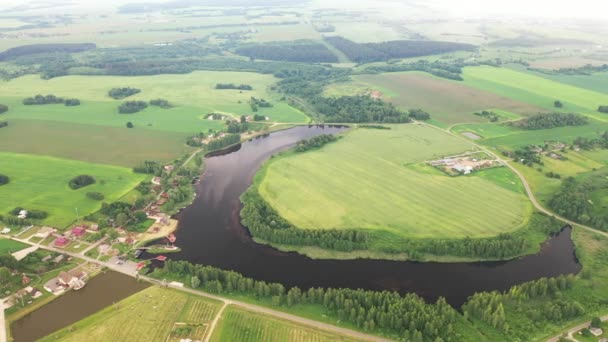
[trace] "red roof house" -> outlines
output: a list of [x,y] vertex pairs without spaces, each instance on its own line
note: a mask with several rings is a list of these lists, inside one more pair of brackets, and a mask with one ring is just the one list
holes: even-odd
[[55,247],[64,247],[68,245],[70,241],[68,238],[62,237],[58,237],[54,242]]
[[71,230],[71,235],[78,237],[82,237],[86,233],[86,229],[83,227],[76,227]]
[[163,262],[166,261],[167,257],[163,255],[160,255],[156,257],[156,260]]

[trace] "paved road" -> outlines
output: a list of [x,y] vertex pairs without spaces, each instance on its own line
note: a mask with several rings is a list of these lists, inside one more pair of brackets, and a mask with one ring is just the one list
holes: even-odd
[[[244,302],[229,299],[205,292],[168,284],[167,287],[196,295],[221,301],[227,305],[234,305],[245,308],[251,311],[291,321],[316,328],[322,330],[339,334],[366,341],[383,342],[393,341],[392,340],[359,332],[312,320],[260,306]],[[76,253],[70,252],[53,247],[36,244],[29,241],[20,239],[14,237],[11,239],[31,245],[37,245],[42,249],[64,254],[106,267],[111,270],[118,272],[158,285],[164,284],[159,280],[142,275],[137,275],[137,272],[133,272],[131,268],[109,262],[104,262]]]
[[[587,321],[569,329],[566,332],[569,339],[576,341],[576,340],[573,335],[574,334],[584,328],[587,328],[591,323],[591,321]],[[557,342],[562,335],[562,334],[553,337],[547,340],[546,342]],[[603,322],[608,320],[608,315],[600,317],[600,318]]]

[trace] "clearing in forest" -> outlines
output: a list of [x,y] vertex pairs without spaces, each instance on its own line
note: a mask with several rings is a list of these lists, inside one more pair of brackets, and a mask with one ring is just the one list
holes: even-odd
[[426,161],[474,150],[470,143],[425,125],[393,125],[391,130],[357,129],[344,135],[342,139],[319,150],[303,153],[293,153],[274,159],[264,167],[258,190],[263,198],[285,218],[300,229],[340,229],[359,228],[374,231],[386,231],[403,237],[434,238],[488,237],[515,230],[526,220],[531,208],[528,200],[521,190],[519,179],[510,171],[500,172],[501,178],[481,176],[489,170],[475,172],[465,176],[449,176],[427,165]]

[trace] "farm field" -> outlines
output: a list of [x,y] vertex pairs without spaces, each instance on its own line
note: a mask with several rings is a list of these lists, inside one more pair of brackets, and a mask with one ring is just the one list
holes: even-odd
[[[88,163],[50,157],[0,152],[0,172],[10,177],[10,183],[0,187],[0,215],[6,215],[9,211],[18,206],[28,209],[44,210],[48,212],[48,218],[44,219],[45,224],[63,228],[76,219],[75,207],[78,211],[81,217],[101,208],[101,202],[90,199],[86,196],[86,192],[102,192],[105,197],[104,201],[111,202],[125,194],[146,178],[146,175],[136,174],[129,169],[121,167]],[[69,188],[68,183],[72,178],[82,174],[87,174],[92,176],[96,179],[96,183],[76,190]]]
[[[31,119],[124,127],[127,121],[131,121],[136,127],[171,131],[192,133],[221,128],[224,122],[205,120],[205,114],[216,111],[230,113],[236,115],[251,114],[251,109],[248,102],[251,96],[267,99],[275,106],[268,108],[260,108],[259,114],[269,116],[272,121],[283,122],[307,122],[308,118],[301,112],[291,107],[284,102],[277,101],[267,92],[267,88],[277,80],[273,76],[256,73],[197,71],[190,74],[124,77],[120,76],[67,76],[44,80],[36,75],[25,76],[2,83],[0,90],[0,102],[9,106],[10,110],[3,115],[3,119]],[[52,94],[66,98],[78,98],[83,103],[79,106],[67,107],[60,104],[56,105],[26,106],[21,103],[23,99],[37,94]],[[141,112],[133,114],[119,114],[117,108],[121,102],[133,100],[149,101],[157,98],[167,99],[175,107],[167,109],[150,106]],[[131,96],[124,100],[114,100],[107,95],[108,91],[116,87],[133,87],[141,89],[141,93]],[[224,90],[214,90],[216,83],[250,84],[254,91]]]
[[0,238],[0,255],[3,255],[9,253],[13,253],[20,250],[28,247],[29,246],[20,242],[3,238]]
[[608,121],[608,116],[597,112],[598,106],[608,104],[608,94],[606,94],[561,83],[531,74],[510,69],[485,66],[467,67],[463,70],[464,84],[505,96],[520,101],[529,103],[536,106],[545,108],[545,110],[555,110],[552,103],[557,99],[565,105],[560,111],[572,111],[581,113],[602,121]]
[[[473,115],[475,111],[497,108],[520,114],[534,113],[540,111],[537,107],[467,86],[460,82],[443,79],[422,72],[400,72],[371,75],[360,75],[354,77],[355,81],[361,84],[361,89],[372,89],[380,91],[384,99],[403,109],[420,108],[431,113],[431,118],[448,125],[457,123],[472,122],[486,122],[486,119]],[[349,93],[350,89],[346,88],[344,93]]]
[[590,75],[577,75],[553,74],[548,74],[537,72],[527,71],[535,75],[546,78],[551,80],[581,88],[584,88],[589,90],[598,92],[608,94],[608,72],[594,73]]
[[[259,191],[263,198],[285,218],[297,227],[306,229],[361,228],[382,234],[391,233],[402,237],[423,238],[445,238],[488,237],[515,230],[526,221],[532,207],[518,185],[510,188],[500,185],[500,177],[479,177],[474,173],[469,176],[450,177],[432,168],[420,167],[422,162],[472,150],[472,145],[432,127],[417,125],[396,125],[390,130],[372,130],[360,129],[347,133],[340,141],[327,145],[320,150],[299,154],[289,154],[268,163],[258,177]],[[519,183],[515,175],[510,182]]]
[[9,126],[3,128],[0,137],[0,151],[51,156],[88,162],[131,167],[139,165],[145,160],[169,161],[192,149],[185,145],[184,133],[165,131],[156,131],[140,128],[128,129],[124,127],[116,127],[80,124],[54,121],[11,119]]
[[291,341],[295,342],[350,341],[359,341],[359,340],[308,327],[291,322],[248,311],[234,306],[230,306],[226,308],[211,337],[211,341],[216,342],[224,341],[255,342]]
[[44,338],[40,341],[148,341],[152,342],[179,341],[178,337],[171,334],[174,329],[187,327],[191,328],[189,334],[185,334],[179,337],[202,341],[206,334],[208,325],[213,319],[221,307],[221,303],[213,300],[157,287],[150,287],[94,314],[74,324]]

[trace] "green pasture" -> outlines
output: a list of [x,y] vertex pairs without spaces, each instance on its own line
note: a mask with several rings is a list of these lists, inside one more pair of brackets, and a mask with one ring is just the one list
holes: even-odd
[[[124,76],[68,76],[44,80],[36,75],[25,76],[2,83],[0,87],[0,102],[9,106],[11,110],[3,115],[4,120],[17,118],[124,127],[127,121],[133,122],[137,127],[161,130],[193,133],[223,127],[223,122],[205,120],[205,114],[212,112],[223,112],[235,115],[253,114],[248,102],[251,96],[267,99],[275,106],[271,108],[261,108],[257,114],[268,116],[274,122],[308,122],[307,118],[302,112],[275,98],[268,92],[268,87],[277,81],[273,76],[244,72],[228,72],[198,71],[189,74],[122,77]],[[119,114],[117,108],[122,101],[137,100],[147,101],[158,98],[168,99],[175,107],[167,109],[151,106],[137,114]],[[81,99],[82,105],[73,107],[67,107],[60,104],[56,105],[26,106],[21,103],[23,99],[37,94],[53,94],[61,97]],[[107,94],[110,89],[115,87],[133,87],[141,89],[140,93],[121,101],[110,98]],[[253,91],[215,90],[216,83],[248,84],[254,87]]]
[[598,105],[608,105],[608,95],[598,92],[558,82],[528,73],[505,68],[498,68],[485,66],[465,67],[463,73],[464,83],[468,85],[540,107],[550,110],[557,110],[552,106],[555,100],[561,101],[565,106],[559,110],[578,112],[602,121],[608,121],[608,115],[597,112]]
[[[43,223],[61,228],[68,225],[76,219],[76,207],[81,218],[82,217],[97,210],[101,207],[101,202],[90,199],[86,196],[86,192],[102,192],[105,196],[104,201],[109,202],[116,200],[128,192],[147,176],[135,174],[129,169],[121,167],[89,163],[43,156],[38,156],[0,152],[0,173],[10,176],[10,183],[0,187],[0,215],[7,215],[9,211],[18,206],[28,209],[46,210],[50,216]],[[82,174],[92,175],[96,179],[96,183],[73,191],[68,185],[69,179]]]
[[266,315],[253,312],[233,306],[229,306],[224,312],[211,338],[212,342],[229,341],[249,342],[266,341],[281,341],[304,342],[313,341],[318,342],[329,341],[359,341],[359,340],[295,323]]
[[[486,119],[472,114],[477,111],[495,109],[522,114],[537,112],[539,108],[485,91],[468,86],[462,83],[439,78],[423,72],[397,72],[354,76],[352,82],[346,83],[339,83],[329,86],[326,91],[326,95],[341,95],[364,94],[374,90],[379,91],[382,98],[393,103],[400,108],[405,110],[413,108],[420,108],[429,112],[433,120],[449,125],[457,123],[476,122],[486,122]],[[518,115],[510,113],[504,117],[508,119],[519,117]]]
[[52,156],[62,158],[79,160],[87,162],[116,165],[128,167],[139,165],[146,160],[170,161],[191,150],[185,143],[184,133],[167,131],[148,130],[143,127],[137,127],[133,128],[92,125],[53,121],[12,119],[7,127],[2,128],[0,132],[0,152],[10,152]]
[[326,146],[319,150],[301,154],[289,154],[268,163],[263,170],[264,174],[259,187],[260,194],[284,217],[297,227],[309,229],[357,228],[375,231],[380,237],[395,234],[403,237],[438,238],[488,237],[517,229],[526,219],[530,211],[529,202],[522,192],[519,180],[508,172],[493,170],[480,172],[491,172],[486,176],[475,175],[454,177],[413,165],[421,162],[472,150],[473,146],[462,140],[430,127],[417,125],[398,125],[389,130],[369,130],[359,129],[346,134],[340,141]]
[[9,253],[13,253],[28,247],[28,245],[20,242],[3,238],[0,238],[0,255],[3,255]]

